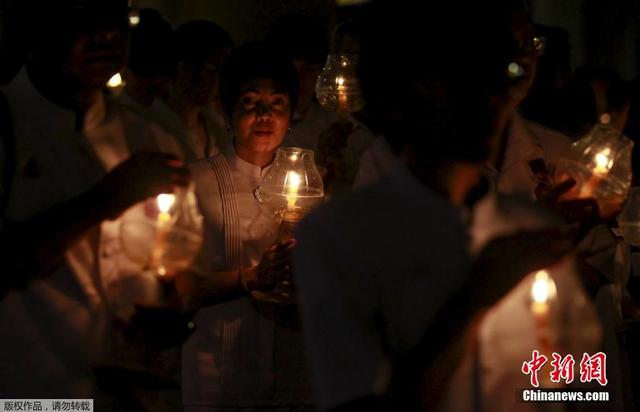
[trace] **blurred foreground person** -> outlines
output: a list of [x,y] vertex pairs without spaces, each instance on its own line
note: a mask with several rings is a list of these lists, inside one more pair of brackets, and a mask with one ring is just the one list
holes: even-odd
[[[564,355],[571,354],[577,358],[586,352],[594,353],[599,347],[602,330],[589,296],[592,290],[583,288],[582,263],[570,253],[539,272],[535,272],[516,283],[503,299],[487,308],[486,313],[478,319],[472,340],[455,372],[450,387],[443,391],[436,372],[434,380],[423,381],[420,387],[429,406],[433,409],[433,399],[441,399],[439,410],[472,410],[489,404],[496,410],[536,410],[537,404],[519,404],[518,389],[530,387],[530,377],[521,371],[522,363],[531,358],[532,351],[537,350],[551,359],[551,352],[556,351]],[[509,45],[504,51],[504,66],[496,73],[504,75],[506,103],[512,111],[502,140],[487,166],[490,191],[474,204],[469,231],[470,251],[478,265],[494,243],[504,236],[513,236],[522,231],[552,230],[567,227],[567,223],[580,226],[577,238],[593,225],[593,201],[589,200],[577,205],[586,214],[568,222],[562,219],[570,210],[569,205],[557,202],[561,187],[555,187],[543,196],[538,191],[542,180],[553,178],[547,173],[568,148],[568,139],[562,135],[523,119],[516,111],[528,92],[535,77],[538,53],[536,38],[527,11],[522,2],[506,0],[493,10],[495,26],[504,28],[501,36]],[[437,317],[441,320],[429,328],[414,352],[395,365],[419,371],[420,358],[427,364],[434,347],[433,330],[440,333],[456,325],[456,316],[460,315],[458,302],[465,299],[463,294],[452,298]],[[544,297],[547,312],[542,320],[533,310],[533,289],[542,285],[554,290],[553,295]],[[509,255],[495,258],[501,269],[515,266]],[[530,246],[531,252],[542,253],[548,248],[544,243]],[[563,383],[552,383],[541,376],[542,387],[562,387]],[[519,76],[512,76],[509,70],[515,63]],[[531,164],[543,170],[537,175]],[[399,387],[408,381],[400,379]]]
[[[419,407],[418,397],[428,409],[435,407],[463,352],[473,319],[503,296],[528,273],[553,263],[573,247],[566,236],[554,230],[525,234],[519,233],[491,244],[473,262],[469,252],[468,235],[464,216],[470,193],[481,180],[483,165],[497,150],[511,108],[507,100],[503,73],[510,43],[507,29],[493,8],[471,2],[457,2],[455,6],[434,5],[428,16],[411,12],[411,6],[381,3],[373,6],[362,46],[361,79],[367,102],[384,136],[404,149],[406,167],[399,167],[386,177],[344,199],[316,210],[300,227],[298,248],[295,255],[296,275],[302,295],[302,313],[315,393],[320,410],[408,410]],[[427,359],[418,370],[429,378],[414,380],[404,364],[397,371],[391,368],[413,350],[426,333],[432,344],[415,360]],[[468,48],[468,40],[481,31],[490,49]],[[441,310],[454,308],[448,319]],[[412,46],[419,43],[427,58]],[[391,59],[385,51],[395,50]]]
[[102,92],[107,80],[122,68],[126,52],[128,7],[126,1],[91,1],[58,2],[32,1],[22,5],[29,55],[24,68],[2,91],[8,102],[3,118],[11,120],[11,127],[3,128],[3,138],[14,141],[14,151],[3,153],[2,159],[15,167],[4,169],[2,193],[6,201],[6,210],[2,218],[2,255],[5,268],[3,284],[10,289],[0,302],[0,326],[12,335],[0,344],[0,396],[4,398],[101,398],[96,386],[95,368],[109,362],[117,297],[109,293],[111,283],[117,280],[119,259],[117,231],[110,221],[135,203],[188,182],[188,172],[173,153],[181,153],[174,141],[120,106],[106,101]]

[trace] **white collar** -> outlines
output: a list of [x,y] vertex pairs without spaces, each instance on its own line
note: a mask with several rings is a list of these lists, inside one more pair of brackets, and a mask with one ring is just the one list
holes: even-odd
[[231,168],[238,171],[243,174],[257,179],[262,179],[271,168],[271,164],[261,169],[261,167],[246,161],[237,156],[235,149],[233,145],[229,145],[225,150],[224,154],[228,161]]

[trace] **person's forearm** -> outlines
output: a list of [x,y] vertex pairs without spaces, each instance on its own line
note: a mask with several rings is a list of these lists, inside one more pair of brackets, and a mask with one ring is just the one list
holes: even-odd
[[205,276],[200,275],[190,271],[179,274],[176,279],[176,288],[180,297],[188,311],[195,311],[201,307],[218,304],[242,297],[247,295],[247,290],[240,276],[240,270],[231,270],[227,271],[217,271]]

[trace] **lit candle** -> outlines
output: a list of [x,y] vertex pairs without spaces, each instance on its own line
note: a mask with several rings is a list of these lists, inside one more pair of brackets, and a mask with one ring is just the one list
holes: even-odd
[[297,172],[293,171],[289,171],[287,174],[285,183],[286,187],[286,191],[287,207],[288,210],[294,210],[297,198],[299,188],[301,181],[301,177]]
[[532,299],[531,310],[535,320],[536,328],[541,346],[542,353],[549,353],[551,348],[551,343],[549,339],[549,323],[550,301],[556,298],[556,286],[554,281],[546,270],[540,270],[535,275],[533,284],[531,290],[531,297]]
[[580,189],[579,196],[581,198],[586,198],[595,197],[594,195],[598,186],[607,175],[612,167],[611,150],[610,148],[606,148],[594,155],[593,159],[595,166],[592,170],[591,176],[585,181]]
[[166,268],[160,263],[166,247],[166,239],[169,229],[169,224],[171,220],[171,214],[169,212],[175,203],[176,199],[175,194],[161,194],[157,196],[156,201],[159,212],[157,219],[156,234],[152,256],[152,262],[151,267],[158,267],[157,272],[159,276],[166,276]]
[[342,76],[338,76],[336,79],[337,88],[338,96],[338,110],[342,111],[346,110],[347,106],[347,88],[345,84],[345,78]]

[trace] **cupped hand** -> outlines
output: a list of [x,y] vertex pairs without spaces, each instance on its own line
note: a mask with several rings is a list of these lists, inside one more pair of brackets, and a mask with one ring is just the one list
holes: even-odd
[[259,264],[249,270],[245,273],[248,289],[268,289],[274,286],[278,282],[292,280],[292,256],[296,243],[295,239],[290,239],[273,245],[269,250],[265,252]]
[[107,218],[114,219],[131,206],[143,200],[161,193],[171,193],[175,186],[186,186],[190,180],[189,171],[176,156],[164,153],[145,151],[135,154],[108,173],[94,188],[94,193],[100,201]]

